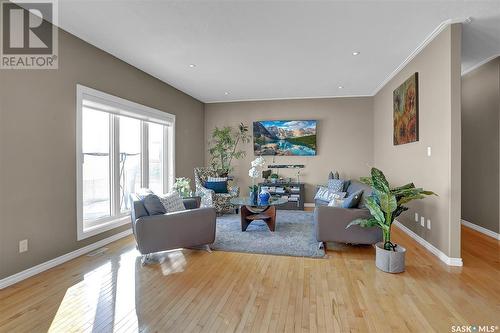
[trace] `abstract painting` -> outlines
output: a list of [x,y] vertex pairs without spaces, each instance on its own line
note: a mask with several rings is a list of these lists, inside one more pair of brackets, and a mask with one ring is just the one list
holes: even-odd
[[270,155],[293,156],[312,156],[316,155],[316,120],[273,120],[271,121],[258,121],[253,123],[253,127],[254,149],[255,155]]
[[418,73],[415,73],[396,89],[394,90],[393,95],[393,145],[399,145],[419,141],[419,135],[418,102],[419,98],[418,93]]

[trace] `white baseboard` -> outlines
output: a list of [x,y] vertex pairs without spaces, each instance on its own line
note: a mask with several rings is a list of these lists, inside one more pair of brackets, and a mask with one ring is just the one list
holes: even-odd
[[20,272],[0,280],[0,290],[35,275],[61,264],[85,254],[117,240],[132,234],[132,228],[124,231],[86,246],[71,252],[45,262]]
[[315,206],[315,204],[313,203],[304,203],[304,207],[310,208],[314,208]]
[[424,239],[408,228],[398,221],[394,221],[393,224],[395,225],[407,234],[421,245],[426,249],[436,256],[445,263],[450,266],[463,266],[462,258],[455,258],[447,256],[447,255],[430,243]]
[[484,234],[497,240],[500,240],[500,234],[492,231],[490,230],[462,219],[461,222],[462,225],[466,227],[470,228]]

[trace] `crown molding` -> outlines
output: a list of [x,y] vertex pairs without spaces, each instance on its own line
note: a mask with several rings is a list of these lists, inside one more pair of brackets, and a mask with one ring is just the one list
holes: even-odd
[[471,72],[477,69],[487,63],[495,59],[495,58],[500,57],[500,54],[496,54],[492,56],[487,58],[484,60],[474,65],[461,73],[462,76],[466,75]]
[[371,95],[343,95],[339,96],[337,95],[335,96],[322,96],[300,97],[280,97],[278,98],[248,99],[222,100],[211,101],[203,102],[206,104],[226,103],[239,102],[252,102],[269,101],[292,100],[298,100],[317,99],[321,99],[344,98],[351,98],[370,97],[374,97]]
[[385,79],[382,81],[372,94],[373,97],[394,78],[398,74],[431,42],[444,30],[449,26],[453,24],[469,22],[471,20],[468,18],[458,18],[454,19],[449,19],[444,21],[433,30],[415,50]]

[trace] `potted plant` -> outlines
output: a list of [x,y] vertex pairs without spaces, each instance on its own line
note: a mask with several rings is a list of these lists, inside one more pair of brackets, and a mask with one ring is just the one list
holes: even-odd
[[232,170],[231,162],[235,159],[239,159],[244,157],[246,153],[242,150],[238,150],[238,145],[241,143],[246,143],[250,142],[250,136],[248,133],[248,127],[241,122],[236,129],[232,127],[228,126],[221,128],[216,127],[212,132],[212,139],[210,142],[209,152],[211,156],[211,167],[222,177],[227,177]]
[[362,227],[378,227],[382,229],[383,235],[383,242],[376,243],[376,267],[386,272],[393,273],[398,273],[404,271],[405,267],[405,248],[391,242],[391,226],[395,219],[402,213],[409,208],[403,205],[415,199],[423,199],[427,195],[435,195],[435,193],[420,188],[416,188],[414,184],[410,183],[399,187],[391,188],[383,172],[375,168],[371,168],[371,177],[365,177],[361,178],[362,182],[372,187],[372,192],[371,196],[365,198],[365,204],[371,214],[371,218],[367,219],[357,219],[349,223],[348,228],[354,225],[358,225]]
[[185,198],[191,196],[191,194],[190,179],[185,177],[179,177],[181,178],[176,178],[176,180],[173,186],[173,189],[177,191],[181,197]]
[[278,181],[279,177],[279,175],[275,173],[272,173],[270,176],[271,181],[272,183],[276,183]]

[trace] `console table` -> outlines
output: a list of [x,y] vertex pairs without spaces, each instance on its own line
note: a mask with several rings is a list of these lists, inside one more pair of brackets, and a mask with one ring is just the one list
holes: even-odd
[[270,193],[272,197],[279,198],[283,198],[287,199],[287,202],[276,207],[276,209],[289,210],[304,210],[305,190],[305,184],[301,182],[300,183],[294,182],[263,182],[258,184],[259,186],[259,193],[261,188],[266,188]]

